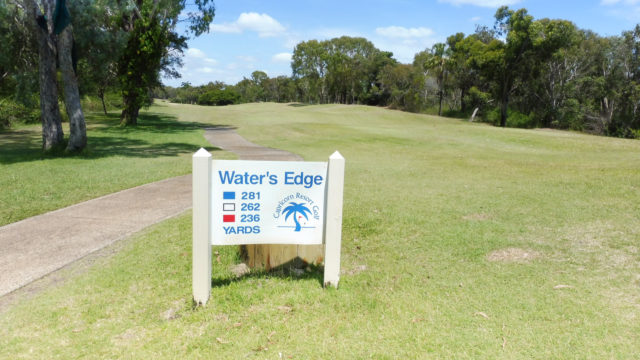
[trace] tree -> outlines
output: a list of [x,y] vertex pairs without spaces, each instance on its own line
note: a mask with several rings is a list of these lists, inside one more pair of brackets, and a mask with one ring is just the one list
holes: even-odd
[[[62,80],[66,110],[70,120],[70,134],[67,151],[81,151],[86,145],[86,129],[83,112],[80,103],[78,84],[72,57],[73,34],[71,24],[71,18],[65,1],[43,0],[39,2],[35,0],[24,0],[20,2],[13,2],[11,8],[3,2],[0,7],[0,12],[13,14],[13,25],[22,22],[26,27],[15,26],[11,37],[21,39],[21,29],[29,29],[23,33],[36,34],[38,53],[37,58],[41,115],[43,134],[43,150],[49,150],[61,146],[64,138],[61,123],[61,117],[58,102],[58,93],[57,64],[59,64]],[[26,59],[30,59],[27,41],[22,47],[17,47],[14,41],[8,41],[9,49],[16,50],[21,49],[14,64],[22,64],[21,54]],[[21,73],[20,65],[13,65],[13,70],[17,73]],[[4,56],[0,60],[0,70],[4,67],[2,63]],[[20,80],[17,80],[18,89],[21,89]],[[29,37],[22,35],[23,39]]]
[[296,45],[292,59],[293,79],[299,83],[306,101],[324,103],[328,102],[347,103],[379,103],[379,92],[378,75],[384,66],[395,63],[390,52],[383,52],[376,48],[371,42],[364,38],[344,36],[323,41],[312,40]]
[[414,58],[414,66],[423,70],[426,75],[432,72],[438,88],[438,115],[442,116],[442,106],[445,90],[445,84],[448,79],[448,75],[449,71],[448,67],[449,61],[449,52],[446,44],[442,43],[437,43],[432,46],[432,48],[416,54]]
[[292,77],[297,80],[299,79],[302,85],[303,94],[306,102],[325,102],[326,96],[326,90],[325,77],[327,69],[327,60],[328,54],[323,43],[314,40],[310,40],[296,45],[293,52],[291,65],[292,69]]
[[578,45],[582,37],[573,23],[565,20],[555,20],[543,19],[533,23],[533,32],[540,34],[535,38],[534,46],[538,58],[545,59],[539,62],[540,68],[539,75],[529,79],[528,86],[523,88],[524,106],[528,112],[536,113],[538,124],[547,127],[576,127],[577,110],[575,101],[571,101],[571,97],[575,96],[576,82],[582,71],[584,61],[578,55]]
[[2,46],[0,53],[0,96],[9,97],[29,107],[34,106],[31,95],[37,91],[38,85],[38,74],[32,70],[38,67],[38,52],[37,35],[33,28],[32,23],[26,19],[26,13],[23,2],[0,0],[0,42]]
[[231,89],[216,89],[207,92],[201,95],[198,99],[198,104],[203,105],[212,105],[221,106],[235,104],[239,102],[240,98],[240,94]]
[[379,78],[381,89],[390,99],[390,105],[395,108],[416,112],[420,110],[423,103],[420,95],[424,82],[424,75],[417,69],[409,64],[397,64],[393,65],[386,65],[379,74]]
[[449,65],[451,86],[460,90],[460,110],[466,113],[468,103],[466,99],[471,88],[480,84],[479,77],[476,71],[469,65],[469,61],[471,54],[471,46],[473,42],[472,37],[465,37],[463,33],[457,33],[447,38],[447,44],[449,51]]
[[122,20],[121,14],[118,10],[117,0],[93,0],[91,1],[73,1],[69,3],[69,9],[73,17],[74,33],[74,52],[77,56],[76,71],[79,83],[80,93],[84,95],[95,95],[100,99],[105,116],[107,112],[105,96],[108,92],[118,92],[118,62],[121,57],[127,41],[127,33],[119,26]]
[[[495,16],[496,20],[493,33],[481,27],[471,47],[471,66],[478,71],[483,77],[491,82],[493,95],[500,103],[500,118],[499,123],[501,127],[506,126],[508,110],[511,98],[523,84],[530,82],[538,77],[542,69],[541,64],[545,63],[558,49],[566,46],[568,39],[563,31],[553,31],[566,28],[566,24],[546,21],[534,21],[533,17],[524,9],[514,11],[505,6],[497,10]],[[505,36],[504,42],[497,37]]]
[[[187,37],[176,33],[176,26],[179,21],[178,17],[186,5],[186,0],[136,0],[131,2],[134,6],[130,8],[129,3],[121,5],[123,17],[122,28],[129,33],[129,38],[118,66],[119,79],[123,96],[124,108],[121,115],[121,125],[136,125],[139,111],[142,107],[151,103],[150,93],[153,88],[160,85],[160,72],[169,77],[179,77],[179,73],[174,69],[181,64],[179,56],[186,47]],[[214,16],[215,8],[212,0],[195,0],[195,5],[199,11],[188,13],[188,32],[197,36],[209,31],[209,25]]]
[[64,137],[61,122],[61,117],[58,102],[58,91],[56,77],[56,42],[53,23],[54,0],[42,0],[42,12],[35,0],[24,0],[24,8],[26,13],[26,17],[31,27],[33,32],[37,34],[38,46],[38,64],[40,101],[42,124],[42,128],[43,150],[47,151],[59,146],[62,142]]

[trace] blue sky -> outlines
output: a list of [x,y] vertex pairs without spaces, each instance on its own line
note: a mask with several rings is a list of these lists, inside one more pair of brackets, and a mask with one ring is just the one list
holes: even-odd
[[271,77],[291,74],[290,57],[296,44],[302,41],[314,39],[322,40],[344,35],[365,37],[374,43],[378,49],[394,52],[394,58],[404,63],[411,62],[415,53],[443,41],[455,32],[472,33],[477,25],[493,26],[493,16],[500,5],[507,5],[514,9],[525,8],[536,18],[559,18],[572,21],[580,28],[592,30],[601,35],[619,35],[622,31],[631,30],[640,20],[640,0],[434,0],[430,1],[410,0],[239,0],[217,0],[216,5],[216,16],[208,34],[189,40],[189,49],[185,54],[181,79],[164,79],[165,84],[175,86],[187,81],[194,85],[206,84],[211,81],[223,81],[231,85],[249,76],[255,70],[263,70]]

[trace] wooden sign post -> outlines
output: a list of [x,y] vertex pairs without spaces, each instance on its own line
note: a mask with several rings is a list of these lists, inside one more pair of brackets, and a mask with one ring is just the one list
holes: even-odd
[[324,285],[337,287],[339,281],[344,175],[345,159],[336,151],[327,162],[304,162],[221,160],[214,160],[206,150],[201,149],[193,155],[193,296],[196,303],[204,304],[208,301],[211,289],[211,245],[282,244],[299,244],[303,245],[324,244],[325,250]]

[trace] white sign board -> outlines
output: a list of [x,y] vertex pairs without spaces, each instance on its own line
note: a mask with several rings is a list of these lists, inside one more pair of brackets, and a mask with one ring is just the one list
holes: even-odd
[[211,219],[212,245],[267,244],[323,244],[325,190],[327,177],[327,162],[252,161],[212,160],[211,187],[212,206]]

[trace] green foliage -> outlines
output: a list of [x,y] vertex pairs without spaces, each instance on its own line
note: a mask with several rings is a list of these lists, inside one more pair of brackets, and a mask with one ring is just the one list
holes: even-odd
[[[138,0],[137,9],[127,9],[128,18],[124,17],[123,22],[129,33],[129,39],[119,62],[118,75],[124,102],[124,109],[122,113],[122,125],[135,125],[138,113],[141,107],[150,105],[152,101],[152,90],[161,85],[160,78],[161,71],[165,76],[176,78],[180,76],[174,66],[181,65],[181,61],[177,55],[182,53],[186,46],[187,37],[176,32],[178,17],[187,4],[185,0],[168,0],[160,1]],[[198,11],[188,13],[189,31],[198,36],[209,29],[208,25],[213,19],[215,8],[211,0],[195,0]]]
[[400,64],[398,65],[386,65],[380,72],[378,78],[383,93],[390,98],[389,105],[393,108],[414,112],[419,112],[424,106],[421,90],[424,82],[423,74],[416,68],[412,65],[406,64]]
[[198,104],[205,105],[215,105],[219,106],[230,105],[239,103],[240,99],[240,94],[230,89],[226,89],[222,90],[213,90],[205,93],[201,95],[198,99]]
[[15,124],[32,124],[40,122],[40,111],[39,106],[33,107],[27,107],[20,103],[11,100],[7,98],[4,99],[0,98],[0,129],[8,128]]
[[304,101],[311,103],[372,103],[380,98],[377,92],[380,87],[379,74],[385,66],[397,63],[392,57],[392,53],[380,51],[367,39],[356,37],[344,36],[323,41],[311,40],[297,44],[294,50],[291,64],[293,73],[292,77],[298,82]]
[[[86,95],[82,99],[82,107],[85,112],[102,112],[103,110],[102,101],[99,97]],[[112,92],[104,94],[104,100],[107,111],[121,110],[123,105],[122,98],[121,94]]]
[[[125,107],[123,114],[123,124],[135,124],[139,109],[152,103],[150,95],[150,89],[160,84],[159,73],[163,59],[167,54],[167,49],[171,42],[168,34],[169,24],[164,24],[154,17],[149,18],[145,17],[134,22],[134,27],[129,36],[128,41],[119,64],[119,79]],[[176,38],[177,44],[174,46],[184,47],[185,38]]]

